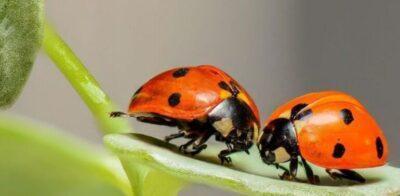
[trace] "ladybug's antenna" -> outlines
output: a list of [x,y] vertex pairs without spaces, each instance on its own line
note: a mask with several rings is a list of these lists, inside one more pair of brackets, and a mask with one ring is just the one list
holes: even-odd
[[129,115],[124,112],[118,111],[114,111],[109,114],[111,118],[120,117],[124,116],[128,116]]

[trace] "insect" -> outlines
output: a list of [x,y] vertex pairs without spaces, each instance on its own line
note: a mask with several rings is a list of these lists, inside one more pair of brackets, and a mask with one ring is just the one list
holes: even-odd
[[326,168],[326,172],[334,179],[347,179],[362,183],[366,181],[362,176],[351,169],[375,167],[380,166],[386,163],[388,154],[388,146],[384,135],[378,125],[362,104],[354,98],[344,93],[332,91],[324,91],[326,92],[311,93],[296,98],[281,106],[275,110],[266,122],[266,126],[260,133],[257,144],[262,160],[267,164],[274,164],[278,167],[279,163],[290,162],[289,167],[281,176],[281,179],[294,180],[296,176],[299,156],[305,169],[307,177],[309,183],[319,184],[319,177],[313,174],[313,172],[307,161],[321,167]]
[[112,112],[109,116],[114,117],[126,115],[133,117],[140,121],[150,123],[169,126],[175,126],[179,128],[179,132],[165,137],[167,142],[174,139],[183,137],[190,140],[186,143],[178,147],[182,153],[193,155],[198,154],[207,147],[206,141],[214,134],[216,141],[225,142],[227,149],[221,151],[218,156],[222,164],[231,162],[229,154],[240,151],[248,152],[258,134],[259,124],[259,115],[258,110],[254,102],[242,86],[241,86],[231,77],[220,69],[210,65],[199,65],[201,66],[175,68],[164,72],[152,78],[135,92],[132,99],[127,113],[121,112]]

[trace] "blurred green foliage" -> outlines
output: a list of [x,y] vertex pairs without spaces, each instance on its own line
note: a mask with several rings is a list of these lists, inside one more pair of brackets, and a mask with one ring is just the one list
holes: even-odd
[[42,39],[43,29],[43,20],[44,16],[43,9],[43,4],[42,0],[1,0],[0,3],[0,108],[8,107],[15,101],[27,80],[36,56],[36,52],[40,47]]
[[0,155],[2,159],[0,162],[0,195],[106,195],[127,195],[131,192],[129,182],[122,172],[118,171],[119,163],[117,160],[112,161],[110,155],[106,154],[98,149],[94,149],[76,139],[44,126],[24,120],[18,118],[6,116],[3,113],[0,117]]

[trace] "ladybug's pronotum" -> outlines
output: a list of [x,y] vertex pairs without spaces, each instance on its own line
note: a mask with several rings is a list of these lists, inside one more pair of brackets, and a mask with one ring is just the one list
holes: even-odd
[[225,142],[228,148],[220,152],[218,156],[222,163],[231,161],[228,155],[235,152],[242,151],[248,152],[258,134],[259,124],[259,116],[257,108],[254,102],[244,89],[231,77],[221,70],[211,65],[200,65],[202,66],[176,68],[164,72],[154,77],[137,90],[133,97],[127,113],[119,112],[112,112],[110,116],[115,117],[125,115],[131,116],[142,122],[178,127],[180,131],[165,138],[167,142],[173,139],[183,137],[190,140],[178,148],[182,153],[194,155],[200,152],[207,147],[206,143],[209,138],[214,135],[217,141]]
[[321,167],[326,168],[326,172],[334,179],[341,178],[347,179],[359,182],[366,182],[362,176],[351,169],[366,168],[380,166],[386,164],[388,153],[388,147],[386,139],[378,125],[362,104],[354,98],[344,93],[332,91],[324,91],[326,92],[311,93],[294,99],[283,105],[273,112],[265,124],[265,128],[261,131],[257,144],[263,161],[268,164],[275,164],[277,167],[279,163],[290,162],[290,166],[289,170],[285,171],[281,178],[291,180],[295,179],[298,165],[298,158],[300,157],[306,172],[309,183],[319,183],[319,177],[315,176],[307,161]]

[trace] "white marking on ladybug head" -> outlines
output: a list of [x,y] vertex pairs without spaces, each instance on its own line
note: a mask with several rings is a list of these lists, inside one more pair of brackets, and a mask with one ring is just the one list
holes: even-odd
[[291,159],[289,154],[284,147],[280,147],[278,148],[277,149],[273,151],[275,155],[275,163],[281,163],[286,162]]
[[225,137],[229,135],[229,133],[233,130],[234,126],[233,127],[232,119],[228,118],[222,118],[221,120],[217,121],[212,124],[215,129],[219,132]]

